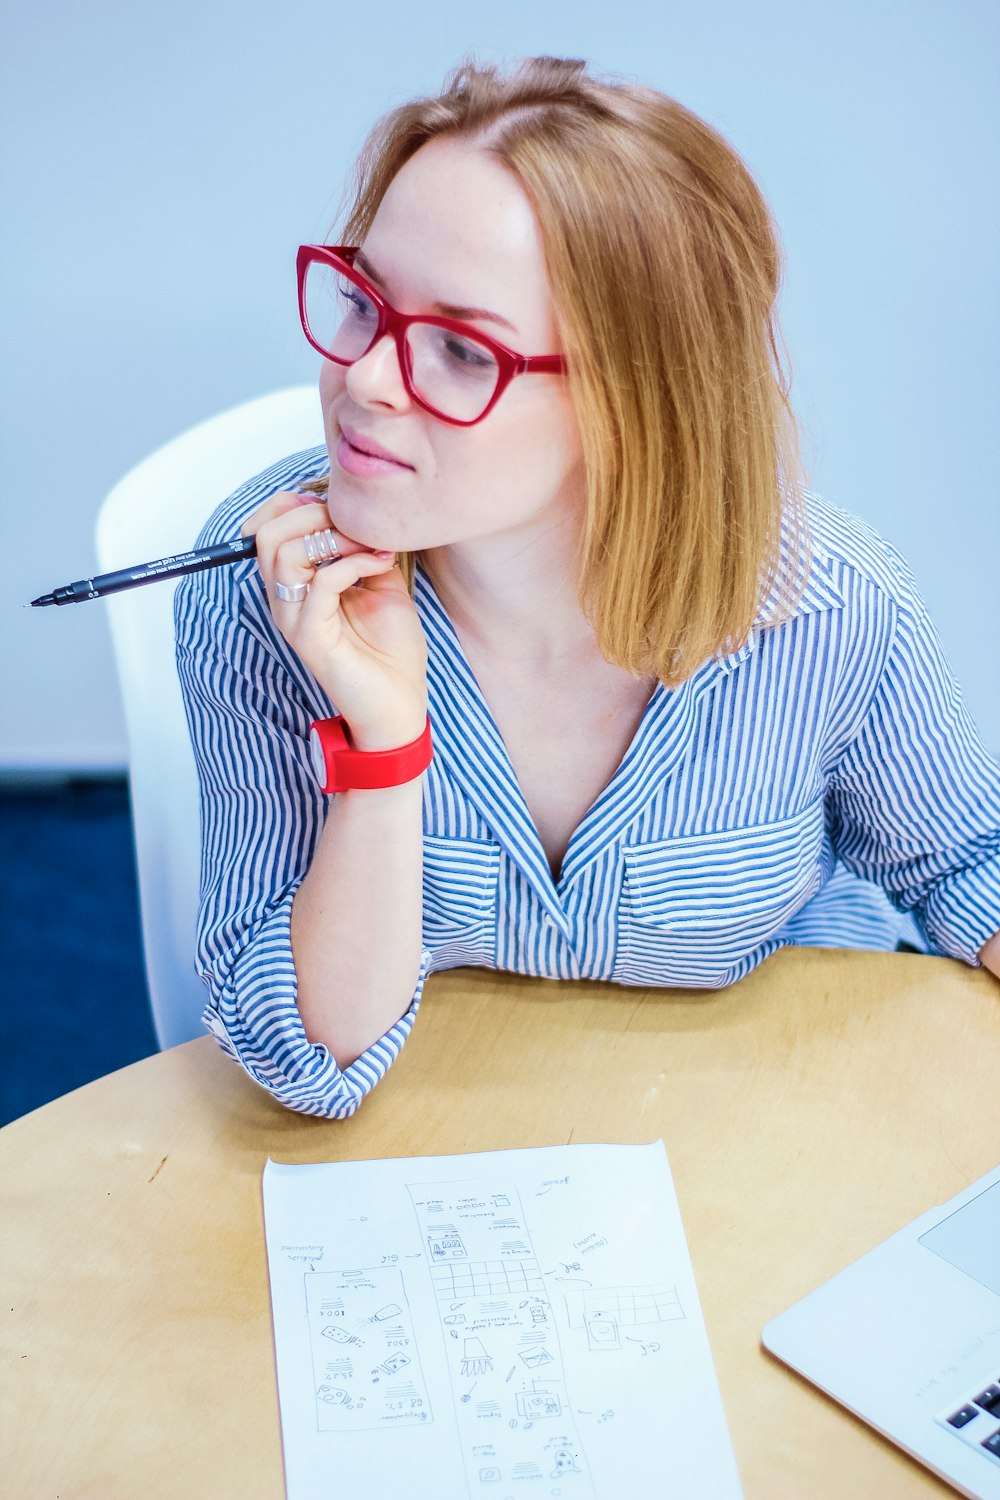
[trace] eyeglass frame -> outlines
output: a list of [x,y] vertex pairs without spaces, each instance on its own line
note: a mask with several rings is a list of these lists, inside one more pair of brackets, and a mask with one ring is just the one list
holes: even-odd
[[[404,386],[411,399],[433,416],[452,425],[467,427],[482,421],[492,410],[511,381],[519,375],[530,373],[566,374],[568,367],[566,357],[562,354],[526,356],[518,353],[470,324],[449,318],[423,314],[403,315],[354,267],[353,260],[360,247],[353,246],[302,245],[298,248],[296,265],[300,322],[306,339],[321,356],[347,369],[366,355],[387,335],[393,338]],[[405,338],[408,328],[415,323],[427,324],[465,336],[486,347],[496,360],[499,372],[496,387],[488,404],[478,416],[468,421],[446,415],[421,396],[413,387]],[[372,302],[378,312],[378,327],[365,352],[350,361],[339,359],[321,346],[310,331],[305,304],[305,284],[309,265],[317,262],[330,265],[335,269],[345,268]]]

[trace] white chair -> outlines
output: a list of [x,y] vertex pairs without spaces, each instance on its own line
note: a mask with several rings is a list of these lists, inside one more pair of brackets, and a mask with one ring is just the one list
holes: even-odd
[[[107,609],[127,728],[129,775],[146,971],[155,1031],[162,1049],[205,1034],[200,1019],[208,992],[193,968],[200,865],[199,799],[195,764],[187,729],[174,655],[173,598],[175,583],[168,581],[141,586],[87,607]],[[283,390],[239,405],[193,427],[153,453],[124,476],[107,495],[97,519],[96,543],[99,571],[107,572],[189,549],[214,507],[244,482],[286,455],[323,443],[322,419],[316,387],[304,386]]]

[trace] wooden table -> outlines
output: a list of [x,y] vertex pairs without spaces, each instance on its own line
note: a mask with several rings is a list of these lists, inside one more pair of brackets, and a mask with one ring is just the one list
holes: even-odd
[[415,1030],[390,1072],[351,1121],[316,1121],[280,1108],[206,1037],[111,1074],[9,1125],[0,1134],[4,1210],[3,1309],[6,1316],[2,1488],[14,1500],[282,1500],[283,1478],[261,1203],[261,1174],[266,1157],[293,1163],[457,1152],[575,1142],[666,1142],[747,1500],[857,1500],[954,1492],[759,1348],[759,1331],[770,1317],[920,1213],[995,1166],[1000,1155],[1000,989],[988,973],[924,956],[785,949],[727,992],[665,991],[529,980],[476,969],[432,976]]

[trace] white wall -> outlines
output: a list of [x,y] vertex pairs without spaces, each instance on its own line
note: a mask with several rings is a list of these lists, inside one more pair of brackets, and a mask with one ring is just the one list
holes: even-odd
[[438,87],[446,70],[470,49],[497,60],[534,52],[581,56],[670,92],[722,130],[745,157],[775,209],[789,260],[783,307],[798,409],[814,441],[814,487],[866,517],[909,556],[988,744],[1000,750],[1000,601],[995,455],[1000,392],[1000,288],[997,275],[1000,161],[1000,7],[992,0],[843,0],[828,6],[794,0],[619,0],[616,5],[510,0],[503,6],[388,0],[362,9],[316,0],[176,0],[161,6],[141,0],[7,0],[0,51],[2,274],[0,768],[112,768],[124,765],[124,732],[102,604],[30,611],[31,597],[94,571],[93,524],[103,494],[130,465],[189,425],[247,397],[314,378],[317,363],[299,333],[294,302],[294,247],[328,231],[352,157],[373,119],[401,98]]

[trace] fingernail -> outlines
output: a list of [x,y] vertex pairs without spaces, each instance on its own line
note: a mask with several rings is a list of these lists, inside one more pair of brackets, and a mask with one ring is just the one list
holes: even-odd
[[381,559],[388,559],[394,557],[395,555],[394,551],[390,550],[375,550],[374,555]]

